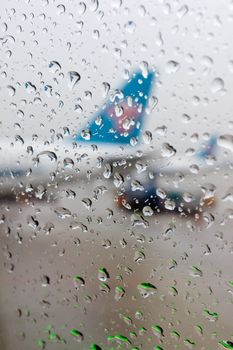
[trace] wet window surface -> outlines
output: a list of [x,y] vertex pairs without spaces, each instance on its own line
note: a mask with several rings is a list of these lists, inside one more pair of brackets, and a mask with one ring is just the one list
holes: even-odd
[[233,212],[233,126],[232,111],[233,45],[232,41],[233,5],[232,0],[180,1],[87,0],[83,1],[29,0],[23,1],[9,0],[0,4],[0,129],[0,282],[0,349],[91,350],[108,350],[233,349],[233,254],[232,226]]

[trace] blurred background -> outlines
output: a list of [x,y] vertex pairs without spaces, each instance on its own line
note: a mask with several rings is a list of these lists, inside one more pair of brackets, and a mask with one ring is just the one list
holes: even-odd
[[0,5],[0,97],[1,127],[0,150],[0,236],[1,242],[0,267],[0,350],[20,349],[105,350],[116,349],[149,350],[233,348],[233,290],[232,257],[233,182],[232,172],[233,132],[232,103],[233,45],[231,37],[233,21],[233,2],[229,0],[184,1],[143,0],[89,0],[85,1],[27,0],[10,0]]

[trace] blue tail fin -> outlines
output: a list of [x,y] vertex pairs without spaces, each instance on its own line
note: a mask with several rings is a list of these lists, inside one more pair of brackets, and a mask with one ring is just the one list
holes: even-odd
[[198,158],[201,159],[207,159],[208,157],[215,156],[216,151],[217,147],[217,137],[216,135],[212,135],[209,140],[207,144],[197,153]]
[[142,129],[143,119],[153,85],[155,73],[150,71],[146,77],[144,77],[141,72],[135,72],[132,77],[120,90],[116,90],[114,95],[110,97],[109,101],[95,114],[92,120],[88,123],[83,130],[78,132],[75,141],[88,141],[94,143],[112,143],[125,145],[130,144],[130,140],[133,138],[138,138]]

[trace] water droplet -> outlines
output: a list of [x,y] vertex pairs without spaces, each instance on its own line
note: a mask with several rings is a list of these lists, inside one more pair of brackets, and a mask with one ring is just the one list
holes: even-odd
[[187,5],[184,5],[180,7],[177,12],[177,15],[179,18],[180,19],[186,15],[188,13],[189,9]]
[[171,145],[167,143],[163,143],[162,145],[161,152],[162,157],[170,158],[171,157],[175,155],[176,153],[176,149]]
[[213,94],[214,92],[214,94],[224,90],[224,80],[220,78],[216,78],[212,81],[211,86],[211,90]]
[[165,69],[166,73],[170,74],[175,73],[177,72],[180,67],[180,64],[178,62],[171,60],[172,61],[168,61],[166,64]]
[[92,205],[92,202],[90,198],[84,198],[83,197],[82,202],[86,208],[86,209],[90,210]]
[[166,191],[160,188],[157,188],[156,191],[156,195],[162,199],[165,199],[167,195]]
[[85,225],[81,222],[76,221],[72,221],[70,224],[70,229],[74,230],[79,229],[83,232],[87,232],[88,230],[86,225]]
[[124,177],[120,174],[117,172],[114,174],[114,178],[113,182],[114,184],[118,189],[124,182]]
[[170,295],[174,297],[178,295],[178,290],[173,286],[169,287],[169,291],[168,289]]
[[118,301],[122,299],[125,294],[125,290],[121,287],[117,286],[115,289],[115,295],[114,297],[116,301]]
[[158,98],[154,96],[152,96],[149,98],[148,105],[146,108],[146,110],[145,110],[148,115],[150,115],[154,109],[158,104]]
[[134,227],[137,226],[143,226],[145,228],[149,227],[149,222],[144,219],[143,216],[142,216],[138,214],[132,214],[131,217],[132,226]]
[[68,74],[68,85],[70,89],[72,89],[76,86],[79,81],[80,81],[81,77],[79,73],[75,71],[69,71]]
[[221,147],[228,149],[232,152],[233,152],[233,135],[226,134],[224,135],[219,136],[219,137],[217,141],[218,145]]
[[149,69],[149,65],[146,61],[142,61],[139,66],[142,72],[143,77],[146,79],[148,78]]
[[85,285],[85,280],[80,276],[75,276],[73,279],[74,284],[75,288],[76,289],[78,290]]
[[166,209],[172,211],[175,209],[176,205],[175,201],[168,199],[166,199],[164,203],[165,210]]
[[145,206],[143,209],[143,215],[146,216],[152,216],[153,215],[153,211],[151,207],[149,206]]
[[186,124],[188,124],[191,120],[191,118],[188,114],[184,113],[182,115],[182,122]]
[[69,209],[62,207],[58,207],[54,209],[54,211],[57,215],[59,218],[63,219],[71,216],[71,211]]
[[136,28],[136,24],[132,21],[128,21],[125,25],[124,27],[125,27],[126,32],[131,33],[131,34],[135,32]]
[[44,274],[41,278],[41,284],[43,287],[47,287],[50,283],[50,279],[49,276],[45,275]]
[[102,350],[102,348],[96,344],[92,344],[90,348],[90,350]]
[[63,4],[59,4],[58,6],[57,4],[57,14],[60,15],[65,13],[66,9],[64,5]]
[[76,329],[71,329],[70,332],[71,335],[75,337],[75,338],[78,342],[82,342],[84,338],[83,334],[79,331]]
[[57,157],[56,153],[49,151],[44,151],[40,152],[37,156],[37,157],[39,160],[40,161],[42,157],[46,156],[47,157],[49,158],[51,162],[55,162],[57,161]]
[[225,349],[233,349],[233,342],[224,340],[222,340],[218,342],[220,343],[218,344],[223,345],[221,346]]
[[7,90],[10,96],[13,97],[15,95],[16,91],[16,89],[12,86],[8,85],[7,88]]
[[59,62],[55,61],[51,61],[48,66],[50,71],[53,73],[55,73],[61,70],[61,64],[60,66]]
[[108,341],[116,341],[117,343],[124,344],[129,344],[130,346],[131,342],[127,337],[126,337],[122,335],[116,335],[112,336],[108,336]]
[[106,98],[110,90],[110,84],[107,82],[103,82],[102,85],[103,97]]
[[99,4],[98,0],[91,0],[90,5],[89,4],[90,11],[95,12],[96,12],[99,6]]
[[63,160],[63,164],[65,168],[67,168],[72,169],[74,165],[74,161],[70,158],[66,158]]
[[145,144],[150,144],[152,141],[152,133],[150,131],[146,130],[143,134],[143,140]]
[[29,81],[25,83],[25,87],[27,91],[29,94],[37,92],[36,91],[36,86],[34,85]]
[[198,268],[196,266],[192,266],[192,270],[190,274],[191,276],[196,277],[202,277],[203,276],[203,272]]
[[104,178],[109,179],[111,177],[112,173],[112,166],[110,164],[106,163],[104,166],[104,170],[103,174]]
[[157,292],[157,288],[152,284],[148,282],[145,282],[138,284],[137,288],[140,294],[143,298],[146,298],[150,296],[155,294]]
[[195,346],[196,345],[195,342],[189,339],[185,339],[184,342],[184,343],[188,348],[193,349]]
[[137,180],[133,180],[132,182],[131,180],[131,187],[132,191],[136,191],[138,190],[142,192],[143,190],[144,192],[144,188],[142,184]]
[[203,334],[203,329],[200,325],[196,325],[195,328],[196,331],[199,336],[202,336]]
[[100,269],[99,267],[98,274],[98,279],[103,282],[107,281],[108,277],[109,279],[109,274],[107,270],[105,269],[107,268],[102,267]]
[[136,251],[134,255],[134,261],[138,263],[139,263],[145,260],[145,254],[141,251]]
[[156,324],[155,323],[152,327],[152,330],[155,335],[161,337],[162,335],[162,337],[164,336],[164,332],[161,326],[160,326]]
[[77,7],[77,10],[79,15],[83,15],[85,13],[86,9],[86,4],[84,2],[80,2]]

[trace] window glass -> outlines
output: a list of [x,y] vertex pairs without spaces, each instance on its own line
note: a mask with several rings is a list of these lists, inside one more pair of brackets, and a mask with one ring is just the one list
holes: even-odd
[[83,1],[33,0],[9,0],[0,4],[0,98],[1,128],[0,151],[0,236],[1,242],[0,267],[0,349],[93,350],[128,349],[132,350],[209,349],[233,349],[233,316],[232,231],[233,207],[232,162],[233,140],[232,99],[233,47],[232,36],[233,4],[231,0],[182,1],[148,0],[87,0]]

